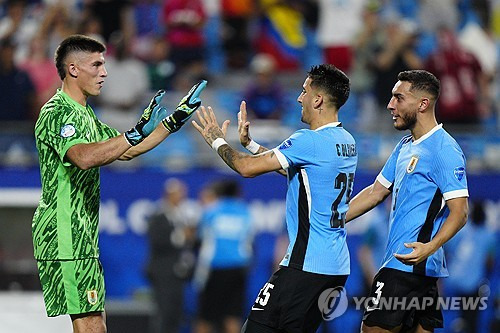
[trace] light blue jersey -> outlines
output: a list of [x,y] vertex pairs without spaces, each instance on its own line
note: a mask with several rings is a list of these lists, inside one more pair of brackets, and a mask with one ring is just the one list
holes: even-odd
[[357,153],[354,138],[338,122],[325,125],[315,130],[302,129],[297,131],[277,148],[273,149],[283,169],[287,171],[288,185],[286,200],[286,221],[290,243],[281,265],[290,267],[313,273],[332,275],[346,275],[350,273],[350,263],[349,254],[346,242],[345,217],[348,208],[357,162]]
[[404,247],[404,243],[419,242],[427,243],[434,237],[449,214],[449,210],[445,204],[446,200],[461,197],[468,197],[467,183],[465,169],[466,160],[462,150],[454,139],[443,129],[442,125],[438,125],[428,133],[416,141],[412,141],[411,135],[405,136],[395,148],[376,180],[387,188],[392,189],[392,209],[390,217],[388,242],[382,266],[408,272],[435,277],[444,277],[448,275],[443,249],[441,248],[425,260],[417,265],[405,265],[394,257],[394,253],[405,254],[410,253],[413,249]]
[[246,204],[240,200],[229,198],[223,198],[208,209],[201,219],[201,235],[203,240],[200,252],[200,260],[204,265],[213,269],[235,268],[247,266],[251,258],[252,253],[251,248],[252,237],[251,228],[251,216]]

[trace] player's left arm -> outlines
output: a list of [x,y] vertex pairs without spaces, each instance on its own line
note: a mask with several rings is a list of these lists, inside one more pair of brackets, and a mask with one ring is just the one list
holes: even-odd
[[[238,130],[240,142],[242,146],[254,155],[260,154],[271,150],[259,144],[252,140],[250,133],[249,126],[250,128],[250,123],[247,119],[246,101],[242,101],[240,104],[240,110],[238,113]],[[283,169],[281,169],[276,172],[286,177],[288,172]]]
[[130,160],[151,150],[157,146],[171,134],[164,126],[160,124],[156,127],[154,131],[140,143],[137,145],[132,147],[120,156],[119,160],[126,160],[124,161]]
[[261,174],[283,169],[276,155],[273,151],[269,151],[256,155],[251,155],[237,151],[233,148],[225,141],[225,137],[230,121],[226,119],[220,128],[214,113],[211,107],[206,108],[202,106],[200,111],[196,112],[200,124],[193,120],[192,124],[204,138],[208,145],[212,147],[229,167],[244,177],[254,177]]
[[415,265],[421,262],[434,253],[457,233],[466,223],[468,216],[468,197],[458,197],[460,198],[455,198],[445,201],[450,211],[450,214],[444,222],[441,228],[432,240],[427,243],[416,242],[403,244],[408,248],[413,248],[412,252],[406,255],[394,254],[395,258],[408,265]]
[[[174,112],[165,118],[155,122],[156,126],[148,136],[141,140],[138,144],[134,145],[119,158],[121,160],[129,160],[149,151],[158,145],[172,133],[176,133],[194,113],[201,104],[200,94],[207,85],[207,80],[201,80],[191,88],[187,95],[182,98]],[[163,118],[167,112],[165,108],[158,106],[164,94],[163,91],[159,99],[155,100],[156,95],[148,108],[152,109],[153,105],[159,108],[160,110],[159,114],[163,114]]]

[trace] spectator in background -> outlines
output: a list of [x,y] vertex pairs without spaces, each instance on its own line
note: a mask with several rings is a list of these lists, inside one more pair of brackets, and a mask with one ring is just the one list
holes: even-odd
[[[394,12],[384,17],[383,37],[381,39],[381,43],[375,53],[374,66],[375,79],[374,90],[379,110],[385,115],[387,111],[387,102],[391,97],[391,92],[393,87],[392,82],[398,75],[398,73],[403,71],[422,68],[423,64],[422,61],[415,51],[415,44],[417,40],[417,27],[414,22],[406,20],[401,20]],[[390,124],[381,121],[381,125],[386,124]]]
[[376,120],[379,115],[374,93],[376,76],[375,73],[376,52],[382,47],[384,36],[384,31],[380,16],[381,6],[377,0],[372,1],[368,1],[363,8],[362,17],[364,24],[354,40],[353,45],[354,61],[351,70],[351,76],[352,90],[356,95],[359,102],[359,109],[361,113],[360,121],[357,125],[363,130],[378,130]]
[[164,2],[163,10],[163,19],[166,25],[166,40],[171,47],[170,58],[175,65],[178,71],[196,78],[200,78],[204,76],[206,71],[205,64],[205,43],[203,29],[206,19],[205,11],[201,0],[168,0]]
[[198,219],[198,206],[191,201],[187,199],[187,185],[179,179],[171,178],[165,182],[161,208],[149,219],[148,230],[149,247],[150,251],[147,269],[147,275],[151,282],[157,309],[158,320],[155,332],[165,333],[170,332],[175,333],[179,332],[183,317],[183,300],[185,283],[190,278],[194,264],[194,257],[192,250],[195,237],[196,224]]
[[131,56],[130,51],[131,46],[121,33],[117,32],[111,36],[109,48],[114,52],[107,57],[106,66],[107,70],[115,74],[107,78],[106,85],[102,90],[97,100],[99,103],[101,120],[120,131],[125,131],[137,117],[137,111],[146,106],[143,105],[145,98],[149,92],[149,82],[147,68],[143,62],[136,59]]
[[102,35],[106,43],[109,42],[112,34],[117,31],[121,32],[126,40],[129,41],[133,39],[136,33],[134,17],[132,7],[133,4],[131,0],[90,0],[84,2],[84,7],[82,16],[84,20],[93,17],[99,20],[102,26]]
[[101,22],[98,18],[94,17],[85,17],[79,24],[77,29],[78,33],[95,39],[101,42],[101,43],[105,43],[104,37],[102,35],[102,26]]
[[217,332],[232,333],[240,333],[241,319],[244,309],[247,274],[247,268],[250,262],[252,253],[251,216],[246,203],[239,199],[240,191],[238,183],[232,180],[214,182],[211,186],[211,192],[215,194],[216,200],[210,204],[200,220],[199,231],[201,238],[201,245],[198,266],[196,272],[197,283],[202,286],[199,301],[199,318],[196,328],[196,333],[209,333],[215,328]]
[[247,105],[249,119],[268,119],[281,120],[284,110],[284,103],[283,90],[276,78],[276,63],[273,57],[267,54],[257,54],[252,60],[250,64],[250,68],[252,72],[252,79],[244,94],[244,99]]
[[35,35],[39,26],[37,18],[30,14],[26,5],[26,0],[6,0],[6,15],[0,19],[0,40],[8,39],[12,41],[16,46],[14,57],[14,62],[18,64],[25,60],[28,55],[30,42]]
[[171,90],[173,87],[173,83],[175,72],[175,64],[169,60],[170,46],[166,40],[161,37],[154,37],[151,42],[151,49],[147,60],[147,64],[150,86],[154,90],[160,89]]
[[353,61],[352,42],[362,25],[361,18],[364,0],[337,1],[325,0],[319,0],[319,22],[317,30],[317,42],[319,46],[323,48],[323,56],[325,62],[334,65],[345,73],[349,73]]
[[136,30],[133,43],[133,49],[132,51],[135,56],[139,58],[147,61],[154,45],[156,38],[164,34],[164,27],[161,23],[161,10],[163,1],[151,0],[135,0],[133,8],[133,13]]
[[221,9],[223,25],[221,33],[223,46],[226,56],[226,64],[229,69],[239,69],[246,68],[248,61],[248,57],[251,52],[251,45],[249,35],[249,25],[254,9],[254,1],[250,0],[221,0]]
[[[464,230],[458,233],[449,243],[447,249],[448,255],[452,254],[449,259],[449,267],[450,277],[445,280],[445,285],[451,295],[461,297],[485,297],[483,285],[484,286],[491,271],[494,266],[493,262],[495,255],[495,246],[496,240],[495,235],[485,226],[486,218],[485,208],[483,202],[478,201],[474,203],[471,211],[470,222],[465,225]],[[462,311],[460,318],[453,324],[454,332],[469,333],[481,332],[478,326],[478,317],[479,313],[477,309],[471,309],[466,311]]]
[[5,121],[33,121],[36,117],[35,105],[36,95],[35,88],[29,76],[25,71],[20,69],[15,65],[14,60],[15,46],[11,39],[5,39],[0,41],[0,106],[0,120]]
[[52,58],[50,57],[46,38],[39,36],[31,40],[29,56],[19,67],[27,73],[34,85],[36,96],[34,103],[35,111],[41,108],[45,102],[53,96],[60,84],[60,80]]
[[437,116],[440,122],[444,122],[448,124],[460,124],[467,125],[468,130],[472,124],[479,124],[481,119],[486,117],[488,111],[491,106],[491,100],[488,93],[487,80],[477,59],[469,52],[464,49],[458,42],[455,34],[451,29],[443,28],[438,31],[438,46],[436,51],[430,55],[425,65],[426,68],[436,74],[440,79],[442,83],[442,90],[437,109]]
[[46,39],[45,41],[48,45],[48,53],[53,54],[62,40],[63,40],[76,32],[77,25],[71,15],[76,13],[72,13],[69,4],[60,1],[53,4],[47,5],[43,19],[40,24],[38,35]]

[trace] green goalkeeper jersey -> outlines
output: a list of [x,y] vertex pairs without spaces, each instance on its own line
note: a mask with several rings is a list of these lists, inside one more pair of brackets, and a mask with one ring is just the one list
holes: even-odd
[[98,142],[120,135],[118,131],[100,122],[89,105],[85,107],[79,104],[59,89],[55,95],[43,106],[35,126],[36,145],[38,150],[41,174],[42,192],[40,201],[33,218],[32,229],[35,259],[40,260],[61,260],[91,258],[95,258],[99,256],[98,243],[98,230],[100,195],[100,187],[99,168],[94,168],[87,170],[82,170],[71,164],[65,156],[69,148],[76,144]]

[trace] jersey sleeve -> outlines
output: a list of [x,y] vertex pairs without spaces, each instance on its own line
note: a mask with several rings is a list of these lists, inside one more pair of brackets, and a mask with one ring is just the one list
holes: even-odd
[[37,140],[41,140],[55,151],[65,166],[72,165],[67,161],[65,161],[64,157],[69,148],[77,144],[84,143],[88,143],[89,139],[85,135],[84,126],[80,116],[75,112],[66,112],[52,112],[48,113],[36,130]]
[[104,141],[117,136],[121,133],[117,130],[102,122],[96,118],[97,123],[99,128],[99,132],[101,136],[100,141]]
[[300,166],[311,162],[314,158],[314,141],[310,132],[304,130],[297,131],[284,141],[277,147],[272,150],[276,155],[283,169],[285,170],[292,166]]
[[407,138],[405,136],[398,144],[394,149],[385,164],[383,168],[379,174],[376,179],[379,182],[385,187],[389,189],[392,185],[394,183],[396,170],[396,165],[399,154],[401,147]]
[[457,147],[450,145],[451,146],[446,146],[437,153],[434,160],[431,177],[442,193],[445,200],[449,200],[454,198],[465,197],[469,197],[466,176],[466,161],[463,152]]

